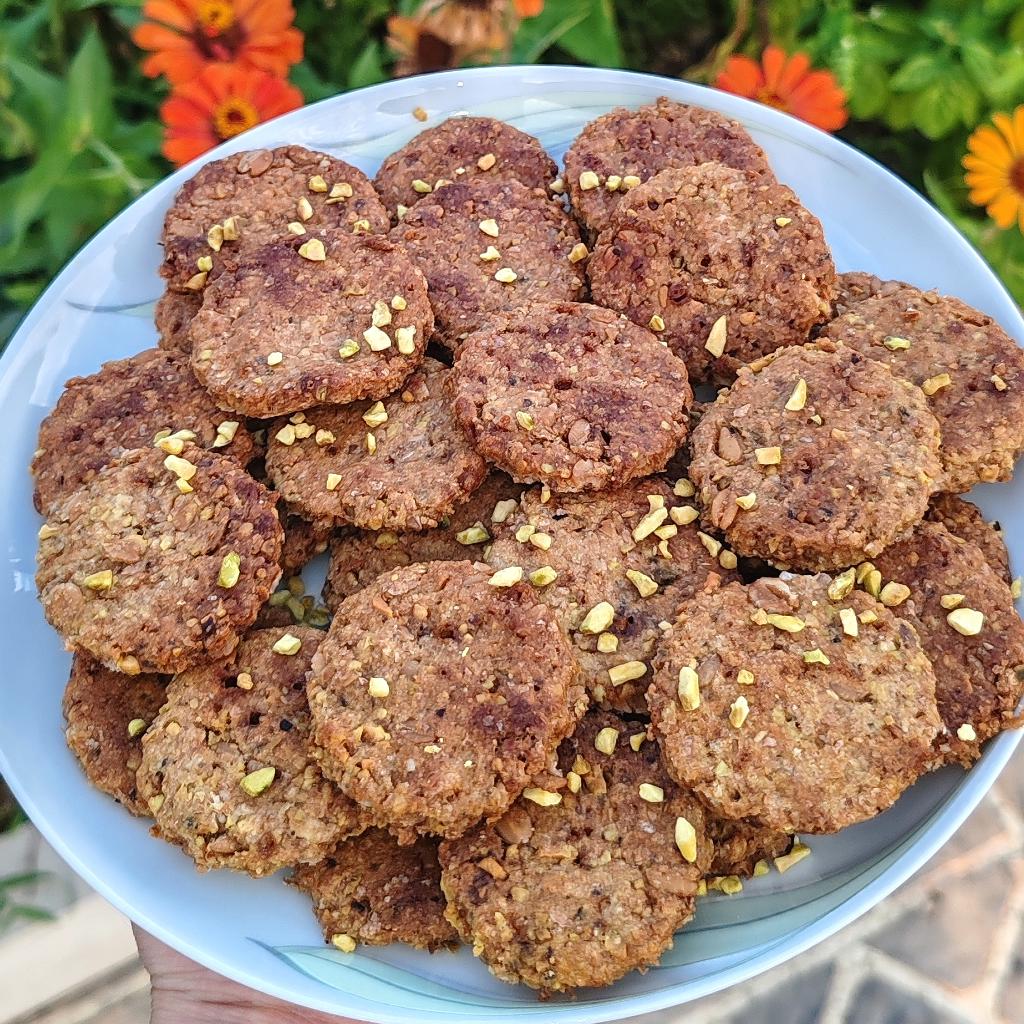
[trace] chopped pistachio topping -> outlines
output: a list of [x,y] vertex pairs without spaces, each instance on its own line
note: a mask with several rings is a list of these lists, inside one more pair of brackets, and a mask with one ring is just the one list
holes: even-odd
[[622,186],[627,190],[634,188],[641,184],[641,180],[639,176],[635,175],[625,175],[622,179]]
[[175,482],[176,486],[180,493],[185,494],[193,493],[193,489],[187,481],[179,477]]
[[858,614],[858,618],[861,623],[867,625],[876,622],[878,617],[876,612],[869,609]]
[[678,534],[678,526],[673,523],[667,523],[655,530],[655,535],[661,540],[668,540],[674,537]]
[[669,516],[668,510],[663,507],[653,509],[643,516],[632,531],[632,536],[635,541],[641,541],[656,531],[665,521]]
[[344,933],[337,933],[331,936],[331,944],[340,951],[346,953],[351,953],[355,950],[357,945],[356,941],[351,935]]
[[376,676],[370,678],[368,682],[367,691],[370,696],[381,699],[388,697],[390,694],[390,687],[388,681],[383,677]]
[[962,742],[973,742],[977,740],[977,735],[973,726],[969,723],[962,723],[956,731],[956,735]]
[[541,587],[546,586],[553,582],[557,577],[557,572],[549,565],[545,565],[533,571],[529,575],[529,580],[534,586]]
[[737,673],[737,683],[741,685],[751,685],[754,683],[755,679],[753,672],[747,669],[740,669]]
[[241,560],[238,552],[229,552],[223,558],[218,577],[218,586],[229,589],[234,587],[238,582],[240,575],[240,566]]
[[207,272],[201,271],[189,278],[185,285],[186,289],[194,291],[200,290],[205,286],[208,276]]
[[222,247],[224,240],[224,230],[222,224],[215,224],[207,231],[207,243],[214,252],[219,252]]
[[326,193],[328,190],[328,186],[324,178],[320,175],[314,175],[308,179],[308,190],[315,193]]
[[383,351],[390,348],[392,343],[391,338],[382,330],[376,326],[372,326],[363,332],[363,337],[372,351]]
[[338,350],[339,355],[342,359],[346,359],[350,358],[359,352],[360,348],[359,343],[354,339],[350,338],[345,340]]
[[730,707],[729,718],[730,723],[733,727],[738,729],[743,726],[749,714],[749,706],[746,696],[740,695],[735,700]]
[[505,499],[496,503],[491,515],[491,521],[500,524],[505,522],[518,506],[518,501],[515,499]]
[[909,598],[911,593],[910,588],[903,584],[891,580],[882,587],[879,594],[879,598],[882,604],[888,607],[895,607],[901,604]]
[[744,510],[750,510],[755,506],[757,498],[755,491],[747,494],[739,496],[735,499],[737,506]]
[[626,571],[626,577],[634,585],[641,597],[647,597],[651,596],[657,592],[659,588],[657,582],[647,575],[637,570],[630,569]]
[[192,463],[187,460],[172,454],[166,456],[163,462],[164,467],[180,479],[190,481],[195,475],[197,471],[197,467]]
[[147,804],[151,813],[156,814],[162,806],[165,800],[165,796],[162,794],[158,794],[148,799]]
[[84,577],[83,582],[84,586],[91,590],[100,591],[104,591],[108,590],[112,587],[114,580],[113,572],[109,569],[94,572]]
[[531,524],[524,524],[518,527],[514,535],[517,542],[522,543],[526,543],[529,539],[536,531],[536,527]]
[[910,349],[911,344],[910,340],[904,337],[890,335],[883,338],[883,343],[886,348],[892,351],[898,351]]
[[541,532],[533,532],[528,539],[529,543],[541,550],[546,551],[550,549],[553,540],[549,534]]
[[562,796],[558,793],[535,787],[527,787],[523,792],[523,797],[540,806],[546,807],[555,806],[561,803]]
[[300,638],[286,632],[273,645],[272,650],[276,653],[287,656],[291,656],[297,653],[301,647],[301,642]]
[[584,243],[580,242],[575,244],[569,252],[567,257],[570,263],[574,264],[586,259],[589,254],[588,248]]
[[770,446],[772,447],[755,448],[755,458],[758,464],[766,466],[780,464],[782,455],[781,448],[777,446]]
[[952,610],[959,607],[965,599],[965,595],[961,594],[945,594],[940,596],[940,604],[943,609]]
[[488,531],[479,522],[457,533],[456,538],[457,542],[463,545],[471,545],[480,543],[484,543],[490,539]]
[[869,573],[875,570],[875,566],[871,561],[866,561],[859,564],[856,569],[856,581],[859,585],[864,582]]
[[663,788],[653,784],[647,783],[642,783],[638,788],[639,797],[648,803],[660,803],[664,801],[664,792]]
[[240,425],[240,421],[223,421],[216,427],[216,437],[212,447],[223,447],[230,443],[234,438]]
[[500,259],[500,251],[492,245],[488,245],[485,250],[485,251],[479,254],[479,260],[486,262],[492,262]]
[[596,635],[606,631],[614,620],[614,607],[608,602],[602,601],[590,609],[580,624],[579,631],[584,633]]
[[199,271],[209,273],[213,268],[213,259],[208,255],[203,255],[197,259],[197,268]]
[[518,277],[515,271],[507,267],[502,267],[495,272],[494,279],[502,283],[512,283],[516,281]]
[[477,165],[480,170],[486,171],[494,167],[496,163],[496,157],[494,153],[489,152],[480,157],[477,161]]
[[304,196],[299,198],[297,205],[297,214],[301,221],[305,222],[311,219],[314,211],[308,199]]
[[634,752],[639,752],[646,738],[646,732],[640,732],[629,736],[629,745]]
[[556,194],[562,195],[566,191],[564,182],[562,178],[558,177],[549,183],[548,189]]
[[780,873],[784,873],[811,854],[811,849],[803,843],[797,840],[788,854],[775,858],[774,861],[776,868]]
[[660,332],[665,330],[665,322],[662,316],[658,314],[653,314],[648,323],[648,327],[653,331]]
[[686,711],[695,711],[700,707],[701,701],[699,677],[695,669],[689,666],[684,666],[679,669],[678,682],[678,698]]
[[258,796],[268,789],[275,779],[276,769],[272,766],[267,766],[248,773],[240,781],[240,785],[244,792],[251,797]]
[[768,613],[766,617],[767,624],[771,625],[783,631],[791,633],[798,633],[804,629],[805,625],[803,620],[795,616],[782,614]]
[[236,678],[236,684],[240,689],[247,690],[253,689],[254,683],[253,679],[250,673],[246,672],[239,672]]
[[684,498],[693,497],[696,492],[695,486],[688,478],[682,477],[676,480],[673,486],[673,492],[675,496]]
[[600,184],[600,180],[597,174],[591,170],[584,170],[579,177],[579,185],[582,191],[588,191],[598,188]]
[[596,646],[598,651],[602,653],[613,653],[618,650],[619,640],[615,635],[609,632],[602,632],[598,637]]
[[621,187],[622,181],[622,177],[618,175],[612,174],[607,177],[605,184],[606,191],[615,192]]
[[385,302],[381,300],[374,303],[371,318],[372,325],[376,327],[384,327],[392,324],[392,314],[390,306]]
[[702,531],[698,531],[697,535],[701,543],[712,557],[717,557],[722,548],[721,542]]
[[377,400],[362,416],[363,421],[370,427],[377,427],[382,425],[388,421],[388,414],[382,402]]
[[334,443],[336,439],[332,431],[322,428],[315,431],[315,443],[319,446],[323,447]]
[[510,587],[520,583],[523,577],[523,569],[519,566],[510,566],[495,572],[488,581],[490,585],[497,587]]
[[940,390],[944,388],[952,385],[952,380],[949,374],[944,372],[927,379],[922,383],[921,388],[927,396],[932,396]]
[[984,614],[977,610],[965,607],[958,607],[947,614],[947,623],[961,635],[970,636],[978,635],[982,630],[985,620]]
[[528,431],[532,431],[535,426],[535,421],[533,416],[528,412],[522,410],[518,410],[515,415],[516,420],[520,427]]
[[840,621],[845,635],[855,637],[859,636],[859,622],[856,614],[852,608],[842,608],[839,613]]
[[430,194],[433,190],[432,186],[427,182],[422,179],[414,179],[411,183],[413,190],[418,194]]
[[614,753],[619,735],[619,731],[611,727],[605,727],[598,732],[595,738],[594,744],[596,749],[600,752],[609,756]]
[[238,239],[239,235],[238,223],[236,217],[232,216],[225,219],[223,223],[223,236],[225,241],[233,241]]
[[395,331],[395,338],[398,349],[401,354],[407,355],[412,354],[415,350],[415,343],[414,341],[417,328],[413,325],[398,327]]
[[45,523],[40,527],[37,535],[39,540],[46,540],[58,535],[59,531],[58,528],[48,523]]
[[782,227],[788,226],[792,222],[791,218],[783,216],[775,217],[775,222],[777,226]]
[[580,775],[574,771],[568,770],[566,774],[567,787],[571,793],[575,794],[580,792],[582,784],[582,780]]
[[497,238],[500,232],[499,226],[494,218],[489,218],[480,221],[478,227],[481,232],[490,237]]
[[289,446],[293,445],[296,439],[296,433],[294,424],[286,423],[275,435],[275,440],[284,445]]
[[268,354],[266,358],[268,366],[273,366],[280,365],[283,361],[283,354],[278,351],[273,351]]
[[375,435],[371,432],[367,432],[365,440],[366,446],[368,453],[372,455],[376,453],[377,447],[377,440]]
[[326,480],[326,491],[334,491],[340,485],[342,478],[339,474],[333,473],[328,473]]
[[807,401],[807,387],[806,380],[801,377],[797,382],[790,397],[784,406],[787,411],[800,411],[804,409]]
[[830,659],[818,648],[815,648],[804,652],[802,656],[804,663],[810,665],[817,664],[825,666],[830,666]]
[[144,732],[147,727],[147,723],[144,719],[136,718],[128,722],[127,731],[129,738],[135,738],[143,732]]
[[609,680],[614,686],[643,677],[647,671],[647,667],[644,662],[636,661],[630,661],[614,666],[608,669]]
[[1022,594],[1022,577],[1015,577],[1011,583],[1010,589],[1013,600],[1017,600],[1021,598]]
[[835,601],[842,600],[852,592],[855,582],[856,569],[850,568],[834,577],[827,590],[827,594],[830,600]]
[[882,576],[880,571],[876,569],[871,569],[865,576],[862,584],[865,591],[873,597],[880,598]]
[[311,238],[300,246],[298,252],[300,256],[309,261],[318,262],[326,260],[326,252],[324,244],[319,238]]
[[696,830],[688,819],[680,816],[676,818],[674,829],[674,841],[683,859],[692,864],[696,861],[698,852]]
[[993,374],[990,379],[997,391],[1006,391],[1008,386],[1003,378],[997,374]]
[[716,320],[712,326],[705,343],[704,348],[716,358],[721,357],[724,352],[727,340],[727,315],[722,315]]
[[699,514],[695,508],[691,506],[675,506],[669,510],[670,517],[675,524],[682,526],[688,525],[693,522],[698,518]]
[[352,228],[353,234],[359,234],[370,233],[371,229],[370,221],[366,219],[359,219],[353,222]]
[[738,559],[734,552],[723,548],[718,557],[719,563],[723,568],[731,570],[737,568],[738,564]]
[[727,895],[735,895],[743,890],[743,884],[738,875],[728,875],[714,878],[710,886]]

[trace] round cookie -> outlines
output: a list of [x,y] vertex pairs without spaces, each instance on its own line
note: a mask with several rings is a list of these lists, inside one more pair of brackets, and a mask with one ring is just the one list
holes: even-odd
[[[610,984],[628,972],[655,964],[672,942],[672,935],[693,916],[697,889],[711,862],[712,848],[705,834],[705,813],[697,799],[675,786],[660,764],[656,743],[646,743],[634,752],[625,736],[634,727],[614,714],[587,714],[574,736],[561,745],[558,756],[559,775],[544,781],[545,789],[531,791],[543,804],[522,796],[501,820],[441,844],[442,886],[449,903],[447,917],[495,975],[506,982],[522,982],[545,993]],[[605,753],[595,747],[615,733],[614,753]],[[651,786],[657,803],[642,798]],[[680,833],[688,856],[676,844]]]
[[[874,562],[884,581],[894,581],[910,588],[909,597],[895,611],[915,627],[935,672],[938,706],[945,728],[935,742],[939,763],[958,762],[967,767],[981,755],[980,743],[1003,730],[1022,725],[1016,709],[1024,693],[1024,626],[1014,607],[1009,588],[978,547],[957,538],[939,523],[923,523],[908,537],[890,547]],[[984,615],[978,631],[966,636],[952,625],[971,610]],[[949,595],[963,595],[960,602]]]
[[935,699],[936,680],[914,629],[864,592],[853,590],[835,601],[827,594],[833,579],[822,576],[791,576],[709,589],[685,605],[659,647],[653,684],[647,694],[653,726],[667,770],[679,784],[693,788],[719,816],[750,820],[770,829],[787,832],[829,833],[874,816],[891,805],[930,765],[933,741],[941,725]]
[[[264,419],[325,403],[345,403],[365,398],[378,399],[400,386],[421,360],[434,323],[424,277],[402,250],[380,237],[354,238],[336,230],[315,238],[291,236],[241,255],[207,285],[203,305],[189,327],[193,338],[192,365],[197,377],[221,406]],[[323,260],[302,256],[314,242],[323,246]]]
[[[518,564],[528,576],[546,567],[557,573],[553,581],[538,587],[537,594],[552,609],[572,643],[592,700],[604,707],[646,714],[644,693],[651,682],[650,662],[662,633],[661,623],[673,620],[681,603],[703,588],[711,572],[731,581],[739,576],[718,561],[720,544],[711,537],[701,538],[693,507],[676,498],[662,480],[648,479],[611,491],[575,496],[547,495],[536,487],[523,493],[521,504],[498,528],[484,559],[495,569]],[[661,529],[664,538],[650,531]]]
[[740,124],[715,112],[661,97],[654,103],[634,109],[618,107],[585,125],[565,154],[565,181],[575,213],[593,237],[608,227],[623,196],[632,188],[666,168],[698,165],[709,161],[772,178],[765,154]]
[[74,657],[63,699],[66,741],[91,784],[120,803],[134,815],[148,816],[148,808],[137,792],[136,773],[142,757],[141,736],[164,702],[167,678],[155,674],[143,673],[131,676],[109,670],[84,653]]
[[[493,313],[517,311],[535,302],[575,301],[583,297],[585,248],[581,247],[578,228],[559,202],[550,200],[541,189],[531,189],[514,180],[488,179],[467,183],[458,182],[443,187],[416,205],[392,232],[390,239],[403,246],[426,277],[439,341],[456,351],[465,335],[483,326]],[[501,281],[511,271],[516,276],[510,281]]]
[[819,344],[780,349],[776,354],[741,370],[732,388],[711,405],[692,435],[690,474],[704,506],[705,519],[724,533],[738,554],[762,557],[780,566],[815,570],[842,568],[874,556],[923,517],[940,471],[938,458],[939,428],[921,390],[891,375],[885,366],[850,349],[823,340]]
[[158,335],[158,347],[168,351],[184,353],[186,357],[191,354],[192,344],[189,328],[191,321],[202,305],[202,293],[197,291],[181,293],[167,290],[156,303],[154,311],[154,320]]
[[557,174],[557,167],[544,151],[537,139],[504,122],[492,118],[457,116],[423,131],[383,161],[374,180],[374,186],[393,217],[400,221],[404,208],[411,208],[444,183],[483,180],[516,180],[529,187],[547,189]]
[[[223,456],[187,446],[181,456],[168,456],[154,448],[131,450],[105,467],[93,479],[54,506],[40,532],[36,586],[47,619],[63,637],[69,649],[88,652],[107,667],[125,672],[176,672],[230,653],[278,582],[282,533],[272,493]],[[229,586],[231,563],[237,555],[237,580]]]
[[368,402],[310,408],[297,424],[294,417],[270,425],[267,474],[292,511],[318,524],[352,524],[371,530],[420,530],[435,527],[481,484],[488,469],[453,419],[443,386],[451,371],[429,358],[399,391],[383,402],[383,412]]
[[387,232],[389,225],[387,214],[367,177],[352,165],[325,154],[294,145],[239,153],[205,164],[181,188],[166,215],[161,240],[165,252],[160,272],[174,291],[201,291],[206,282],[199,261],[208,257],[211,269],[218,269],[228,258],[286,236],[288,223],[305,223],[309,229],[336,228],[349,232]]
[[942,431],[941,461],[943,465],[942,490],[965,492],[977,483],[1010,479],[1015,459],[1024,451],[1024,352],[992,318],[956,299],[899,282],[881,282],[824,328],[823,334],[891,367],[892,373],[923,388]]
[[440,870],[436,840],[420,837],[412,845],[402,846],[385,830],[373,828],[340,844],[323,862],[298,868],[288,881],[311,896],[315,912],[328,942],[340,945],[348,939],[369,945],[384,945],[397,941],[431,951],[456,945],[459,937],[444,915],[446,904],[440,885]]
[[496,586],[486,566],[465,561],[416,564],[386,574],[340,604],[327,637],[316,655],[308,690],[314,725],[313,740],[325,771],[405,844],[421,832],[457,837],[482,818],[497,819],[538,773],[548,768],[559,742],[570,733],[587,705],[578,667],[552,613],[538,599],[529,585]]
[[870,273],[859,271],[838,273],[836,285],[836,293],[833,305],[834,312],[837,317],[848,311],[853,306],[867,298],[882,294],[888,294],[897,289],[900,283],[895,281],[885,281]]
[[293,575],[300,572],[313,558],[327,550],[333,531],[297,516],[288,514],[284,518],[283,526],[284,534],[280,561],[282,572],[286,575]]
[[954,494],[939,494],[932,498],[926,518],[930,521],[942,524],[955,536],[976,546],[996,573],[1009,585],[1013,582],[1008,553],[999,523],[988,523],[978,506]]
[[621,199],[610,225],[602,234],[587,265],[594,302],[619,311],[638,324],[659,326],[659,336],[685,361],[693,381],[730,380],[740,366],[768,354],[780,346],[804,343],[813,327],[829,318],[837,274],[818,219],[801,205],[791,189],[769,178],[713,163],[662,171]]
[[70,379],[51,413],[43,420],[31,469],[35,483],[33,502],[40,513],[94,477],[102,467],[126,450],[152,446],[158,432],[193,431],[197,446],[214,449],[244,467],[253,456],[256,447],[246,426],[220,409],[192,375],[187,358],[176,352],[148,349],[126,359],[106,362],[96,374]]
[[138,772],[139,793],[156,819],[155,834],[182,847],[200,869],[228,867],[259,877],[296,864],[319,862],[343,839],[365,827],[360,810],[323,777],[309,749],[310,719],[304,686],[312,658],[325,634],[302,626],[286,628],[251,630],[228,658],[179,674],[167,688],[166,703],[143,739],[143,760]]
[[754,875],[759,862],[771,860],[788,852],[793,844],[793,837],[788,833],[765,828],[753,822],[731,820],[708,813],[707,818],[707,830],[714,847],[714,856],[709,871],[710,875],[749,877]]
[[360,590],[383,572],[416,562],[457,561],[469,558],[480,558],[499,522],[504,521],[518,502],[523,488],[499,471],[491,471],[477,490],[445,520],[433,529],[417,532],[369,531],[350,529],[337,532],[331,544],[331,558],[323,593],[325,603],[333,612],[343,599]]
[[649,333],[608,310],[584,303],[536,304],[528,310],[494,319],[488,327],[469,336],[460,348],[451,382],[455,414],[480,453],[519,481],[548,483],[556,491],[571,492],[606,489],[662,469],[688,433],[688,410],[692,397],[685,367]]

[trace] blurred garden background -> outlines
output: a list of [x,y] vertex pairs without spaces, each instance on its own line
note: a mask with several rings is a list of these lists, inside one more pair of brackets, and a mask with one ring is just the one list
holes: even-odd
[[306,103],[395,76],[476,64],[544,62],[626,67],[707,83],[772,104],[836,133],[889,166],[938,205],[981,251],[1019,301],[1024,301],[1024,10],[1021,0],[932,0],[873,4],[849,0],[430,0],[209,0],[0,0],[0,345],[51,278],[93,232],[171,169],[252,125]]

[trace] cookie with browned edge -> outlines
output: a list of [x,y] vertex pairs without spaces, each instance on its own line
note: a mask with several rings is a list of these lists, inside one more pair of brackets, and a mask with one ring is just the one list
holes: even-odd
[[974,545],[981,551],[989,565],[1009,586],[1012,582],[1012,575],[1009,563],[1009,556],[1000,524],[986,520],[980,508],[971,502],[955,494],[944,493],[935,496],[930,503],[926,518],[930,521],[942,524],[955,536]]
[[154,320],[158,335],[158,347],[165,350],[184,353],[186,357],[191,354],[192,344],[189,328],[191,321],[202,305],[202,292],[177,292],[167,289],[157,302],[154,311]]

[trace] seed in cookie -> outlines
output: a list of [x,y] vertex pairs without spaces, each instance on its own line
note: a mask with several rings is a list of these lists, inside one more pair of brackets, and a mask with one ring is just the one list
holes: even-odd
[[[317,652],[308,686],[317,755],[326,772],[405,844],[418,834],[459,835],[481,818],[497,818],[548,763],[559,742],[571,732],[587,704],[575,661],[555,619],[528,582],[507,588],[490,586],[487,566],[464,561],[421,563],[388,572],[340,604],[327,638]],[[387,678],[391,696],[382,702],[367,692],[370,676]]]
[[[710,406],[693,433],[690,475],[697,485],[708,522],[723,532],[737,554],[761,557],[778,565],[814,569],[838,569],[874,556],[923,516],[938,473],[939,428],[920,391],[891,375],[886,368],[850,349],[824,340],[815,345],[786,348],[741,370],[734,385]],[[785,405],[798,378],[806,380],[809,398],[801,411],[786,411]],[[754,506],[740,510],[736,501],[749,492],[758,495]]]
[[[812,329],[830,316],[836,274],[820,224],[788,188],[767,177],[714,163],[662,171],[621,199],[609,226],[601,235],[587,264],[594,302],[622,312],[635,323],[646,325],[655,314],[667,325],[659,336],[685,361],[693,381],[730,380],[741,366],[774,351],[778,346],[804,343]],[[778,231],[773,218],[783,208],[793,220],[785,232]],[[727,329],[715,340],[713,330],[727,316]]]
[[[442,887],[448,900],[447,917],[497,977],[509,982],[522,982],[546,993],[610,984],[632,970],[655,964],[671,943],[673,934],[692,917],[698,887],[711,862],[712,848],[705,831],[705,814],[698,800],[671,782],[660,763],[656,744],[644,744],[638,752],[621,743],[610,756],[595,748],[595,737],[606,728],[626,734],[630,724],[609,712],[587,715],[573,737],[562,744],[557,755],[559,775],[575,773],[579,786],[565,786],[558,801],[542,804],[521,798],[501,818],[441,844]],[[693,830],[691,857],[684,856],[676,843],[676,822],[684,819]],[[643,786],[661,790],[662,800],[646,800],[640,793]],[[587,771],[579,775],[579,758],[585,759]]]
[[[581,266],[566,259],[566,255],[579,241],[578,228],[559,203],[548,199],[541,189],[532,189],[511,178],[450,184],[416,206],[391,233],[392,240],[402,245],[425,276],[436,320],[437,340],[456,352],[464,336],[482,326],[491,314],[516,311],[534,302],[574,301],[581,298],[586,284]],[[480,232],[499,239],[500,252],[491,245],[481,255]],[[510,265],[494,270],[494,261],[500,258]]]
[[[45,615],[71,649],[88,652],[109,668],[122,671],[176,672],[231,651],[277,583],[282,535],[273,494],[222,455],[186,447],[183,461],[194,468],[187,495],[179,493],[174,476],[164,465],[167,456],[157,448],[131,450],[108,464],[89,481],[50,508],[48,522],[58,532],[40,542],[36,582]],[[240,579],[228,589],[217,583],[225,556],[233,551],[240,557]],[[111,585],[99,591],[88,586],[89,576],[110,570]]]
[[383,945],[398,941],[431,951],[455,945],[459,938],[444,915],[446,904],[441,885],[436,839],[419,838],[412,845],[401,846],[383,829],[371,828],[360,835],[344,841],[321,862],[298,867],[287,881],[312,897],[314,911],[328,942],[340,935],[351,937],[355,942],[370,945]]
[[144,816],[149,814],[147,802],[138,795],[136,775],[142,757],[141,736],[151,723],[164,702],[167,677],[149,673],[141,673],[129,676],[106,668],[88,655],[75,654],[63,700],[66,739],[91,784],[112,797],[134,814]]
[[[335,440],[327,444],[317,444],[315,435],[286,444],[271,440],[266,459],[268,477],[292,511],[318,524],[351,524],[374,530],[421,530],[435,527],[469,497],[486,476],[486,466],[452,418],[449,401],[444,392],[445,379],[453,372],[434,360],[428,358],[399,391],[377,406],[364,402],[340,406],[321,406],[307,411],[308,422],[329,431]],[[329,473],[339,478],[330,490],[323,485]],[[270,430],[270,437],[289,424],[278,421]],[[368,435],[366,416],[371,415],[376,427]]]
[[[875,281],[861,286],[857,300],[846,299],[841,314],[824,328],[823,334],[891,367],[893,374],[924,388],[941,429],[942,490],[965,492],[977,483],[1009,479],[1015,459],[1024,451],[1024,352],[991,317],[954,298],[919,289],[899,281]],[[889,341],[898,336],[908,344],[895,346]]]
[[[586,303],[538,304],[525,311],[501,317],[465,340],[458,353],[451,382],[456,416],[482,455],[520,480],[548,483],[553,490],[575,492],[608,488],[661,469],[687,434],[691,395],[684,366],[648,333],[611,312]],[[523,429],[519,413],[533,426]]]
[[[531,188],[546,188],[557,172],[555,165],[536,139],[504,122],[490,118],[457,116],[449,119],[420,133],[384,160],[374,180],[375,188],[396,220],[400,206],[409,209],[434,192],[433,183],[443,180],[457,183],[514,179]],[[480,166],[480,160],[485,157],[486,166]],[[417,181],[427,188],[417,187]]]
[[[192,322],[194,372],[221,407],[257,417],[284,415],[319,404],[380,398],[399,387],[421,360],[433,322],[424,278],[403,251],[379,236],[353,237],[336,228],[321,232],[327,258],[320,262],[300,258],[293,241],[281,239],[239,255],[206,289],[203,306]],[[374,305],[399,291],[407,298],[407,309],[394,312],[387,332],[372,325]],[[413,329],[407,352],[391,343],[400,330]],[[352,339],[367,338],[367,344],[350,353],[346,347]]]
[[[840,603],[828,599],[829,576],[785,576],[707,589],[685,605],[659,647],[653,684],[647,694],[654,730],[668,771],[679,784],[693,788],[717,814],[730,819],[749,819],[775,831],[832,832],[883,811],[930,766],[933,742],[941,725],[936,704],[936,677],[913,628],[862,591],[854,591]],[[692,665],[700,684],[701,705],[689,712],[678,698],[679,671]],[[840,615],[842,606],[875,614],[873,624],[854,638],[843,633]],[[736,673],[742,666],[754,674],[754,682],[742,688],[748,710],[740,728],[729,716],[737,701]],[[796,634],[759,623],[759,614],[799,619],[805,626]],[[827,661],[806,654],[828,650]]]
[[[139,796],[151,805],[157,797],[156,830],[160,836],[181,846],[200,868],[229,867],[262,877],[286,866],[320,862],[340,840],[365,828],[360,810],[320,773],[309,750],[310,717],[303,684],[323,632],[293,625],[292,632],[300,642],[300,652],[291,658],[275,653],[279,640],[289,634],[281,628],[251,630],[229,657],[179,674],[167,688],[166,701],[142,740],[143,757],[138,774]],[[249,689],[236,685],[241,672],[253,682]]]

